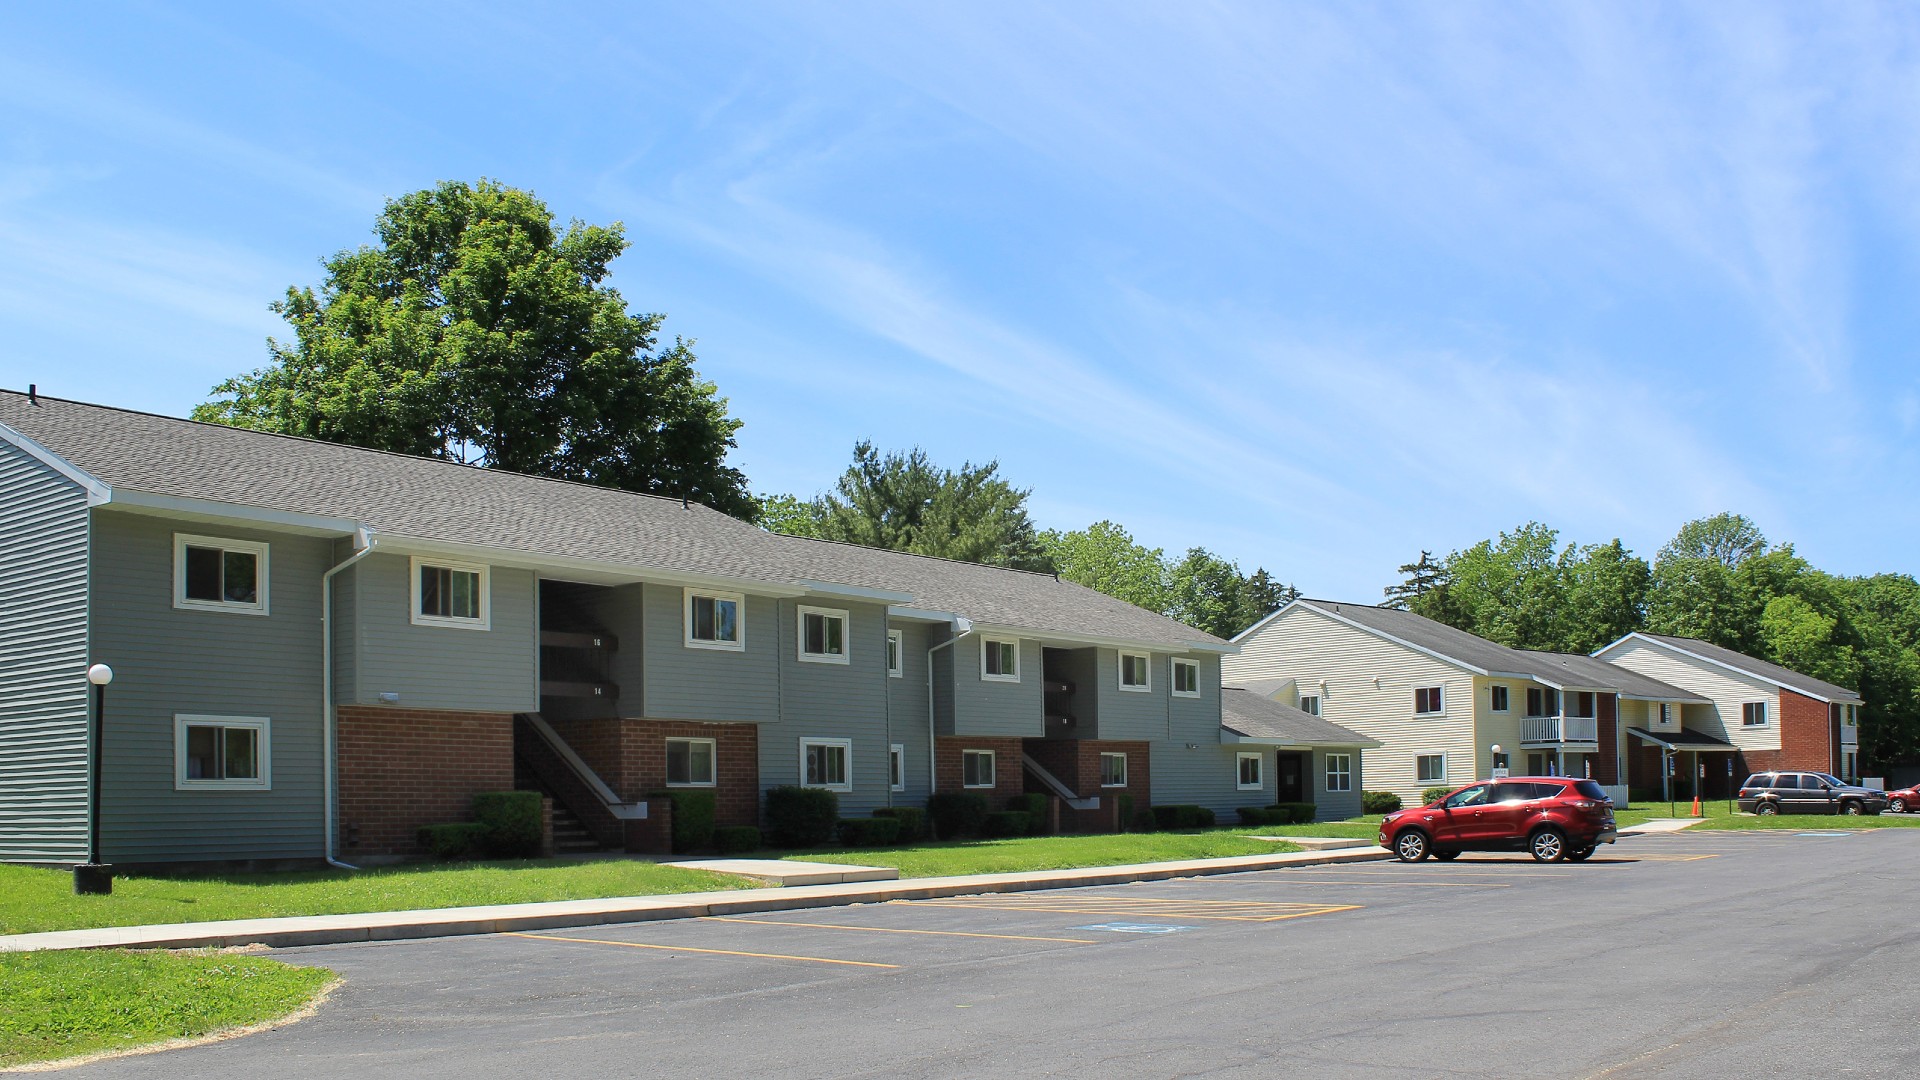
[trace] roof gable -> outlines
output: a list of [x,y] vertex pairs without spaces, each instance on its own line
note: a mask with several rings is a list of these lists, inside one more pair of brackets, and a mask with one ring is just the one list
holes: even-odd
[[1740,673],[1821,701],[1860,704],[1863,700],[1857,692],[1739,652],[1701,640],[1635,631],[1595,652],[1594,656],[1603,657],[1630,641],[1641,641],[1694,661]]

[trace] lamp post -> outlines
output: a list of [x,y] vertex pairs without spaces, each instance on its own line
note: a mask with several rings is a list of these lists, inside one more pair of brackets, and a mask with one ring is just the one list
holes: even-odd
[[1491,758],[1491,779],[1505,779],[1508,771],[1499,763],[1503,752],[1502,744],[1492,744],[1490,748]]
[[93,728],[90,741],[91,755],[91,775],[89,789],[89,834],[87,863],[73,866],[73,888],[77,895],[106,895],[112,892],[112,868],[100,861],[100,814],[103,761],[102,747],[104,728],[105,693],[114,676],[111,668],[105,664],[93,664],[86,672],[93,691]]

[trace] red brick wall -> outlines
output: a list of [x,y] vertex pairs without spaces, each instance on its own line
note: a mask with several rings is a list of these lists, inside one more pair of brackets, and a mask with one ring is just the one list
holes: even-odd
[[1827,704],[1783,688],[1780,692],[1780,719],[1781,748],[1776,768],[1825,772],[1831,771],[1833,764],[1833,745]]
[[1618,744],[1617,697],[1612,694],[1599,694],[1597,705],[1597,724],[1599,752],[1593,756],[1593,779],[1600,784],[1610,786],[1618,784]]
[[471,797],[477,793],[514,789],[512,715],[351,706],[337,709],[339,822],[342,851],[349,855],[418,854],[417,831],[423,825],[471,820]]
[[553,727],[614,791],[627,801],[642,801],[648,792],[664,789],[666,738],[707,738],[716,740],[716,825],[753,825],[759,821],[758,726],[750,723],[711,723],[642,719],[593,718],[549,721]]
[[[1025,741],[1025,749],[1046,769],[1081,797],[1098,796],[1103,800],[1099,810],[1086,811],[1062,810],[1061,825],[1066,831],[1102,831],[1114,828],[1113,801],[1120,795],[1130,795],[1136,810],[1152,805],[1149,743],[1143,742],[1077,739],[1033,739]],[[1100,756],[1102,752],[1127,754],[1127,786],[1123,788],[1103,788],[1100,784]],[[1046,792],[1035,782],[1027,786],[1027,790]]]
[[[1017,737],[941,737],[936,740],[936,790],[942,792],[970,790],[986,796],[992,809],[1004,809],[1010,800],[1024,792],[1024,772],[1021,762],[1024,740]],[[963,750],[989,750],[995,752],[995,787],[991,789],[968,789],[963,787],[961,756]]]

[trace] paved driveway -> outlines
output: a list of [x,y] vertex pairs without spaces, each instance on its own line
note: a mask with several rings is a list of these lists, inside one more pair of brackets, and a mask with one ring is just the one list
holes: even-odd
[[74,1070],[75,1077],[600,1076],[1231,1076],[1605,1076],[1609,1077],[1912,1076],[1920,1067],[1914,1003],[1881,988],[1911,984],[1920,966],[1920,904],[1920,854],[1920,829],[1837,835],[1695,834],[1627,839],[1584,865],[1539,866],[1516,856],[1467,856],[1452,864],[1361,864],[1145,884],[510,935],[282,950],[280,958],[334,968],[347,982],[315,1018],[271,1033],[200,1048],[122,1059]]

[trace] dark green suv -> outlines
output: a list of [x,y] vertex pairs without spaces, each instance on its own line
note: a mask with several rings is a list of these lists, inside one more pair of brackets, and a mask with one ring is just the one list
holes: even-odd
[[1806,772],[1766,772],[1751,775],[1740,788],[1737,805],[1741,811],[1764,816],[1778,814],[1816,814],[1877,815],[1887,808],[1887,798],[1883,791],[1848,784],[1829,774]]

